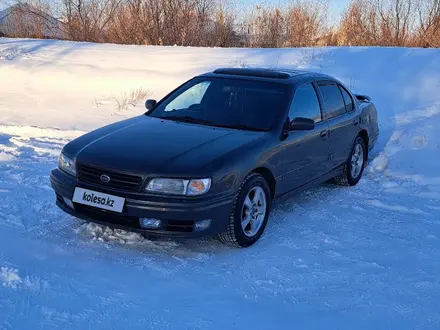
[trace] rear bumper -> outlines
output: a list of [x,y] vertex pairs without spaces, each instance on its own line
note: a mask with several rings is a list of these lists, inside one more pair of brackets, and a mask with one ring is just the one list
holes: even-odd
[[[50,177],[51,185],[56,194],[56,204],[67,213],[78,218],[112,227],[145,234],[164,236],[183,237],[193,237],[212,236],[226,230],[232,208],[234,196],[222,196],[214,198],[172,198],[161,196],[150,196],[146,194],[121,192],[82,182],[58,169],[53,169]],[[72,200],[75,187],[79,187],[126,198],[123,213],[116,213],[74,203],[73,209],[65,203],[64,198]],[[140,227],[139,218],[152,218],[161,220],[161,226],[157,229],[144,229]],[[195,222],[210,219],[211,225],[206,230],[196,231]]]

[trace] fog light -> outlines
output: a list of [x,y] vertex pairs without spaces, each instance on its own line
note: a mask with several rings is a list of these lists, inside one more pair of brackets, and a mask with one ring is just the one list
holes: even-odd
[[159,228],[161,224],[161,220],[157,219],[149,218],[141,218],[140,221],[140,225],[142,228],[151,229],[155,229]]
[[74,209],[74,207],[73,203],[70,199],[63,197],[64,202],[69,208]]
[[201,231],[205,230],[210,226],[211,222],[210,218],[205,220],[197,221],[195,224],[195,230],[197,231]]

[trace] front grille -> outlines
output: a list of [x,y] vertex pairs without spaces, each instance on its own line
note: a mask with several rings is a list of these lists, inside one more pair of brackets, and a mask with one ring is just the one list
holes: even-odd
[[[98,185],[105,187],[114,188],[120,190],[131,191],[135,191],[139,190],[142,184],[143,177],[139,175],[131,175],[119,172],[113,170],[109,170],[94,166],[81,164],[77,164],[77,175],[80,181],[82,181]],[[106,175],[110,177],[110,181],[104,184],[101,180],[101,175]]]

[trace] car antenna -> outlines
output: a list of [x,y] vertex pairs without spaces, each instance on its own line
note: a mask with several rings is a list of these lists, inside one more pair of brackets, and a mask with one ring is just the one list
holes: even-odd
[[278,66],[278,65],[281,55],[281,50],[280,48],[279,53],[276,61],[275,68],[276,70]]

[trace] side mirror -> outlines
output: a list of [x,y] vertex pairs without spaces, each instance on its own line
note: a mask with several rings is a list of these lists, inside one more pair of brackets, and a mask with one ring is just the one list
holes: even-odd
[[145,103],[145,106],[149,111],[153,109],[157,102],[157,101],[152,99],[148,99]]
[[293,131],[298,130],[296,131],[308,130],[312,130],[315,128],[315,124],[314,120],[308,118],[296,117],[290,123],[290,130]]

